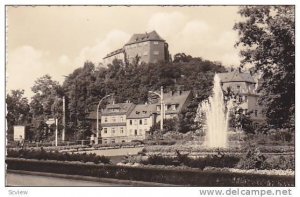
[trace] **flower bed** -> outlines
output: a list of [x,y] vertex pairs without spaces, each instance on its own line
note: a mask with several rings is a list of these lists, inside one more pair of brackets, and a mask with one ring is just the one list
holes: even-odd
[[295,178],[292,176],[282,176],[258,174],[256,175],[237,172],[201,171],[203,170],[183,169],[163,169],[139,166],[135,167],[110,165],[101,165],[78,163],[71,163],[56,161],[25,160],[25,159],[7,158],[6,161],[8,169],[17,170],[21,170],[41,172],[48,172],[66,174],[107,178],[142,181],[192,186],[224,186],[222,187],[242,186],[295,186]]

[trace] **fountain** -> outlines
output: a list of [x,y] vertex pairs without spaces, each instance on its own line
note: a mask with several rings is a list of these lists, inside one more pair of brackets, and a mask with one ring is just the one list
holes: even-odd
[[228,129],[229,109],[231,105],[226,106],[224,100],[223,93],[221,85],[220,80],[217,74],[215,74],[214,79],[213,95],[207,100],[202,102],[199,107],[201,111],[200,114],[204,113],[206,120],[206,134],[204,143],[205,147],[210,148],[228,148]]

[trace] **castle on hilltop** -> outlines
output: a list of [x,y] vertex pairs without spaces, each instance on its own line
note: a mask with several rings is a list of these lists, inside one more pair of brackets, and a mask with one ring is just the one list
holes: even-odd
[[166,41],[160,37],[156,31],[151,32],[142,34],[133,34],[129,41],[121,48],[114,51],[106,55],[103,59],[103,64],[106,65],[112,64],[115,59],[120,60],[125,63],[125,62],[132,63],[138,59],[140,64],[142,62],[146,63],[169,62],[170,56],[168,49],[168,45]]

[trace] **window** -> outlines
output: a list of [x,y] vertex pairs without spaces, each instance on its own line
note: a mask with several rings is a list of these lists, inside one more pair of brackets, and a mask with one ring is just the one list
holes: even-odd
[[130,120],[130,125],[132,125],[132,120]]
[[134,125],[137,125],[138,124],[136,119],[135,121],[134,119]]
[[255,117],[259,116],[258,115],[258,110],[255,110]]
[[243,101],[242,96],[238,96],[238,101],[241,102]]
[[142,135],[142,129],[139,129],[139,135]]
[[147,125],[147,119],[144,119],[144,125]]
[[107,128],[104,128],[104,133],[107,134]]
[[154,41],[153,43],[154,45],[158,45],[158,41]]
[[244,96],[244,101],[247,102],[247,96]]
[[112,122],[116,122],[116,117],[112,117]]
[[174,105],[176,104],[172,105],[172,110],[175,111],[176,109],[176,105]]
[[120,133],[123,133],[124,131],[123,127],[120,128]]
[[120,120],[120,122],[123,122],[123,117],[121,115]]
[[115,128],[112,128],[111,130],[113,135],[115,132]]
[[142,120],[139,120],[139,124],[142,125]]
[[158,111],[162,110],[159,108],[161,108],[160,105],[157,105],[156,107],[157,111]]
[[115,139],[111,139],[111,143],[115,144],[113,143],[115,143]]
[[240,85],[237,85],[237,89],[240,90]]
[[104,119],[104,122],[108,122],[108,120],[106,116]]
[[135,132],[134,134],[136,137],[137,134],[137,130],[135,128]]
[[153,54],[155,55],[159,55],[159,51],[154,51]]

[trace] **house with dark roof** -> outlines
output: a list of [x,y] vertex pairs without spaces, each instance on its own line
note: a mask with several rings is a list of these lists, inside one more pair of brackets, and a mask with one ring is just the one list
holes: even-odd
[[123,142],[127,141],[127,139],[128,133],[127,135],[126,121],[127,117],[134,108],[136,106],[132,103],[117,103],[117,104],[113,102],[112,104],[108,104],[101,112],[101,135],[102,143],[116,143]]
[[230,91],[236,95],[235,103],[238,105],[240,111],[244,113],[245,114],[249,112],[253,112],[250,115],[251,119],[255,121],[260,122],[264,120],[265,118],[264,113],[263,115],[262,107],[258,102],[259,95],[257,91],[257,82],[250,73],[243,73],[238,69],[234,71],[226,73],[219,73],[217,74],[220,80],[221,85],[223,90],[226,92]]
[[170,57],[168,49],[168,45],[166,41],[160,37],[156,30],[151,32],[142,34],[133,34],[129,41],[121,48],[106,55],[103,59],[103,64],[106,65],[110,64],[116,59],[126,62],[133,63],[138,58],[140,63],[142,62],[147,63],[168,62]]
[[[160,110],[161,105],[159,99],[157,103],[149,104],[144,104],[122,103],[116,103],[108,104],[100,113],[99,128],[101,128],[101,135],[102,143],[116,143],[129,142],[133,140],[141,140],[145,139],[149,133],[150,129],[154,124],[159,122],[161,117]],[[171,91],[167,93],[164,93],[164,103],[165,115],[164,119],[170,119],[178,117],[180,113],[186,106],[190,100],[191,96],[191,91],[181,91]],[[97,118],[96,112],[90,112],[89,117],[90,121],[96,123]],[[93,126],[95,132],[96,125]]]

